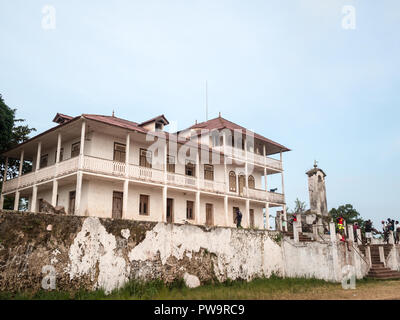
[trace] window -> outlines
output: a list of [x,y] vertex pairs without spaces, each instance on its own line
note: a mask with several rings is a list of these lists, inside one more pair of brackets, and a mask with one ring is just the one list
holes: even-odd
[[149,215],[149,196],[147,195],[140,195],[140,199],[139,214],[142,215]]
[[194,218],[194,202],[192,201],[187,201],[186,216],[187,219],[189,220],[193,220]]
[[[63,159],[64,148],[60,148],[60,160],[59,160],[60,162],[64,160]],[[55,153],[55,162],[57,162],[57,150]]]
[[80,142],[79,142],[72,144],[71,151],[71,158],[74,157],[79,156],[80,152]]
[[185,174],[189,176],[195,176],[195,166],[192,161],[186,160],[185,170]]
[[159,122],[156,122],[155,124],[155,128],[158,132],[159,131],[163,129],[163,123]]
[[74,214],[75,210],[75,199],[76,193],[75,191],[71,191],[70,193],[69,191],[69,202],[68,211],[70,215]]
[[204,179],[209,180],[214,180],[214,167],[211,165],[206,165],[205,163],[204,168]]
[[48,163],[48,154],[44,154],[46,155],[42,155],[40,159],[40,168],[42,168],[47,167]]
[[251,174],[248,178],[248,185],[249,189],[255,189],[255,180],[253,176]]
[[118,143],[114,143],[114,155],[113,160],[119,162],[125,162],[126,158],[126,146],[123,144]]
[[175,157],[171,156],[168,155],[167,158],[167,171],[171,173],[175,173]]
[[152,168],[152,152],[145,149],[140,149],[140,166],[150,168]]
[[230,171],[229,176],[229,191],[234,192],[236,192],[236,175],[234,171]]

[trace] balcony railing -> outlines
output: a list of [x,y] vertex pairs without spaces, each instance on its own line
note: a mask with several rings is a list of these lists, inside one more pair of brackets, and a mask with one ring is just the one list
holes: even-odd
[[[104,159],[88,156],[83,156],[82,169],[83,171],[112,176],[126,177],[130,179],[170,185],[190,188],[195,189],[199,188],[204,191],[225,194],[226,191],[224,182],[202,179],[197,180],[196,177],[167,172],[160,170],[130,164],[126,171],[126,163]],[[50,166],[14,179],[6,181],[3,185],[3,192],[10,192],[20,188],[28,187],[36,183],[44,182],[59,177],[76,172],[79,164],[79,157],[75,157],[61,162],[57,165]],[[250,199],[281,204],[284,204],[284,195],[263,190],[249,188],[247,193],[244,187],[242,193],[234,192],[228,192],[232,195],[248,196]]]
[[[283,170],[282,166],[282,162],[279,160],[271,158],[261,155],[248,151],[247,154],[247,160],[246,158],[246,154],[244,150],[237,148],[236,148],[229,146],[225,146],[225,154],[230,157],[237,160],[244,161],[246,160],[250,162],[254,162],[256,164],[264,166],[264,165],[272,169],[279,170],[279,171]],[[217,147],[216,150],[218,150],[222,152],[224,151],[224,147]]]

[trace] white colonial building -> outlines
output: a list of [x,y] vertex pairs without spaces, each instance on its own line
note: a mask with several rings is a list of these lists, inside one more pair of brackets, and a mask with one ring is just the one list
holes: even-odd
[[[18,210],[22,198],[27,200],[29,212],[41,212],[45,201],[56,207],[64,207],[67,213],[76,215],[178,223],[221,226],[234,226],[235,208],[239,208],[243,214],[242,226],[246,227],[269,228],[269,219],[263,218],[269,215],[269,207],[280,207],[286,215],[285,205],[282,154],[290,149],[248,130],[221,117],[197,124],[185,130],[172,134],[163,130],[169,123],[163,115],[141,123],[137,123],[111,116],[85,114],[75,117],[57,114],[54,120],[58,125],[5,152],[3,156],[20,160],[20,164],[29,161],[32,165],[32,171],[24,173],[21,165],[18,177],[4,182],[0,202],[2,209],[5,196],[14,198],[14,210]],[[279,190],[268,190],[268,176],[281,174]],[[276,159],[270,155],[280,155]]]

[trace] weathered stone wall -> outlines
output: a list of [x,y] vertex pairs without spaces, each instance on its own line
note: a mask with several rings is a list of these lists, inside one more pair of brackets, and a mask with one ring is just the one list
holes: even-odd
[[[340,281],[338,274],[340,267],[349,260],[343,262],[340,257],[347,249],[327,243],[296,244],[289,239],[274,241],[280,235],[275,232],[259,231],[229,228],[209,228],[191,225],[181,225],[123,220],[102,219],[91,217],[65,216],[46,214],[32,214],[0,211],[0,291],[38,290],[50,269],[54,268],[56,275],[56,283],[57,289],[67,290],[104,288],[107,292],[119,287],[131,279],[161,279],[167,282],[182,278],[191,283],[210,281],[223,281],[227,279],[244,279],[249,280],[256,277],[268,277],[272,274],[290,277],[313,277],[334,281]],[[359,274],[363,277],[364,271],[360,268]]]

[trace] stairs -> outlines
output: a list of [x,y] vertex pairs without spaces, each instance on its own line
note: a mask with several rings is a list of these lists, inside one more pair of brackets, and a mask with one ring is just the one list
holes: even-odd
[[[387,280],[392,279],[400,279],[400,272],[392,270],[384,266],[384,262],[380,262],[379,247],[383,246],[385,259],[386,259],[390,252],[392,245],[386,245],[370,245],[371,259],[372,265],[366,277],[366,278]],[[364,245],[359,246],[360,251],[366,256],[366,249]]]
[[[314,241],[314,240],[307,236],[306,236],[299,232],[299,242],[310,242]],[[288,230],[288,232],[282,231],[282,234],[285,236],[290,237],[290,239],[294,239],[294,237],[293,232],[289,232]]]

